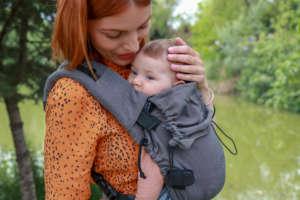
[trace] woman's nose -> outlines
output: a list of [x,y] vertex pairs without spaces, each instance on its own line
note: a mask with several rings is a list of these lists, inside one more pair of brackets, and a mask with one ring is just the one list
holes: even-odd
[[124,43],[124,47],[127,51],[132,52],[136,52],[140,49],[139,48],[138,33],[136,32],[130,32],[132,33],[128,33],[128,37],[126,37]]

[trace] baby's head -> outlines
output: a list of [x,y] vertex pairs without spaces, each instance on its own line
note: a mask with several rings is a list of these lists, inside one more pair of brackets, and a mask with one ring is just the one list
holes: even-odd
[[167,58],[168,52],[168,48],[172,46],[176,46],[176,40],[160,39],[162,40],[154,40],[145,45],[140,51],[133,62],[131,68],[131,72],[129,76],[128,80],[135,88],[137,90],[145,94],[150,96],[158,93],[164,90],[185,82],[176,79],[176,73],[170,70],[170,63]]

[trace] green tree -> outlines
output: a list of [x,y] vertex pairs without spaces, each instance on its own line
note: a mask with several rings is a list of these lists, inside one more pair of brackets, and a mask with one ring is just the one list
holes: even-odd
[[150,38],[151,40],[155,39],[164,38],[170,38],[174,36],[174,30],[172,26],[172,24],[176,19],[173,15],[173,11],[176,6],[177,6],[178,2],[178,0],[157,0],[152,2],[153,6],[152,12],[153,12],[151,21]]
[[244,8],[247,11],[242,12],[237,18],[226,24],[221,28],[217,32],[217,38],[219,39],[222,50],[224,57],[222,61],[224,65],[224,69],[227,77],[234,77],[239,76],[246,66],[245,63],[248,59],[249,54],[251,54],[254,42],[260,40],[261,33],[269,34],[271,30],[270,26],[268,22],[265,21],[270,18],[266,18],[272,11],[270,4],[263,0],[248,5]]
[[191,41],[200,52],[204,61],[209,77],[215,79],[233,78],[238,81],[238,91],[241,95],[249,100],[277,108],[282,108],[293,111],[300,112],[300,53],[299,45],[300,43],[300,0],[246,0],[242,1],[238,0],[208,0],[201,3],[199,7],[198,19],[196,23],[192,28],[192,34]]
[[198,10],[195,23],[191,30],[192,35],[190,39],[191,44],[200,52],[201,56],[204,61],[208,74],[209,78],[213,79],[217,79],[224,65],[223,60],[226,57],[222,50],[224,48],[220,40],[217,35],[219,30],[227,24],[238,18],[241,13],[245,12],[246,5],[245,1],[237,0],[207,0],[199,3],[198,6]]
[[51,24],[54,17],[55,2],[50,3],[40,0],[1,0],[0,3],[0,90],[0,100],[4,100],[9,118],[11,131],[13,137],[16,154],[16,158],[18,166],[18,173],[22,198],[28,200],[32,200],[36,199],[36,194],[31,164],[29,152],[24,138],[22,121],[19,110],[18,103],[25,99],[31,99],[38,100],[41,95],[45,79],[50,72],[51,68],[49,63],[50,53]]
[[300,113],[300,33],[299,27],[300,27],[300,0],[288,0],[286,1],[274,1],[273,5],[276,9],[276,15],[272,18],[270,26],[273,31],[272,33],[264,33],[260,34],[260,38],[256,41],[245,65],[245,69],[242,74],[239,84],[239,89],[242,95],[248,99],[255,102],[265,104],[277,108],[282,108]]

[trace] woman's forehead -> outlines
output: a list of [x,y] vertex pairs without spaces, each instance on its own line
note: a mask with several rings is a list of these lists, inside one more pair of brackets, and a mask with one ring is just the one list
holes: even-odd
[[130,5],[126,10],[118,14],[102,18],[97,20],[98,19],[95,20],[97,28],[100,28],[104,30],[128,31],[136,29],[146,23],[151,18],[152,14],[151,5],[147,6],[142,6]]

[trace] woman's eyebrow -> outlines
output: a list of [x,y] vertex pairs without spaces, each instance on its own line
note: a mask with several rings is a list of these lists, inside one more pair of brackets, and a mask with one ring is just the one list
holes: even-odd
[[[113,29],[115,28],[111,29],[107,29],[103,28],[100,30],[105,31],[111,31],[122,32],[126,32],[126,31],[118,29]],[[152,15],[151,15],[145,20],[146,21],[142,23],[139,27],[140,27],[146,24],[146,22],[147,24],[150,19],[151,19]]]

